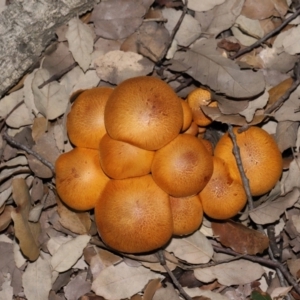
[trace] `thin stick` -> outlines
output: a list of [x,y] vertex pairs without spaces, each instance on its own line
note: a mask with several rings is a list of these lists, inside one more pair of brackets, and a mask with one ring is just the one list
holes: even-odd
[[21,144],[18,142],[13,138],[6,133],[8,132],[4,132],[3,135],[3,139],[7,141],[8,143],[16,148],[23,150],[27,153],[32,155],[34,156],[41,162],[45,165],[51,170],[54,175],[55,173],[55,169],[52,163],[48,161],[37,153],[26,146]]
[[181,285],[178,281],[177,279],[167,265],[165,259],[164,254],[162,250],[159,250],[156,254],[157,257],[160,263],[164,268],[170,277],[173,283],[179,291],[182,296],[187,300],[192,300],[192,299],[184,290]]
[[298,8],[290,17],[283,21],[283,23],[279,26],[267,34],[262,38],[257,41],[251,45],[242,49],[234,55],[230,58],[232,59],[235,59],[246,53],[250,52],[250,51],[259,46],[271,37],[282,30],[285,26],[297,17],[300,13],[300,9],[298,6]]

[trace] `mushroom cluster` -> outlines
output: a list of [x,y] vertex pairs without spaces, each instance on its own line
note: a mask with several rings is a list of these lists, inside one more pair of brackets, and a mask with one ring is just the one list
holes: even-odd
[[[210,92],[199,89],[189,95],[187,101],[180,99],[168,84],[158,78],[142,76],[126,80],[118,85],[115,89],[104,87],[95,88],[84,91],[77,97],[67,117],[67,130],[70,140],[75,147],[69,152],[60,155],[56,162],[56,186],[59,196],[70,208],[81,211],[94,208],[96,225],[103,241],[110,247],[121,252],[134,253],[148,252],[159,248],[167,244],[173,235],[180,236],[191,234],[202,224],[203,212],[212,218],[221,219],[232,218],[246,205],[246,196],[243,186],[229,154],[222,156],[226,149],[233,146],[223,137],[217,146],[214,157],[211,144],[197,136],[200,127],[206,126],[212,121],[204,115],[200,118],[199,94],[201,99],[201,105],[210,105]],[[267,186],[270,190],[278,179],[279,168],[270,170],[277,173],[277,180]],[[203,94],[207,99],[203,101]]]

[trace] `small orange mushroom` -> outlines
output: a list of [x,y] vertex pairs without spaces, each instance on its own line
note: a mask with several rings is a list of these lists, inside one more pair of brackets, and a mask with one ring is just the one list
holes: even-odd
[[199,195],[196,195],[188,197],[182,198],[177,198],[170,196],[170,201],[173,219],[173,234],[178,236],[187,235],[192,233],[199,228],[202,222],[203,216],[203,211],[202,206]]
[[[249,181],[250,189],[253,196],[258,196],[269,192],[275,185],[281,176],[283,167],[282,156],[276,143],[272,136],[262,129],[256,126],[252,126],[247,130],[241,133],[238,133],[238,128],[234,128],[234,134],[236,135],[237,145],[239,146],[241,158],[244,170]],[[238,167],[236,163],[236,159],[232,152],[233,144],[230,136],[226,132],[216,145],[214,152],[215,156],[222,158],[227,163],[231,177],[241,183],[242,181]]]
[[113,89],[108,87],[96,87],[82,92],[76,99],[72,106],[71,110],[67,117],[67,123],[66,123],[68,135],[72,143],[78,147],[98,149],[100,140],[106,132],[104,121],[104,109],[109,96],[112,93]]
[[101,168],[99,158],[99,154],[98,150],[85,148],[74,148],[74,149],[66,153],[61,154],[56,161],[55,165],[56,177],[56,187],[58,194],[64,203],[75,210],[82,211],[89,210],[95,207],[95,204],[100,196],[101,193],[109,179],[104,173]]
[[214,169],[213,174],[209,181],[199,195],[201,200],[204,213],[210,217],[216,219],[221,219],[221,220],[230,218],[234,216],[245,206],[247,201],[247,197],[243,186],[237,181],[233,180],[230,176],[229,170],[227,164],[221,159],[217,157],[213,158],[214,165]]

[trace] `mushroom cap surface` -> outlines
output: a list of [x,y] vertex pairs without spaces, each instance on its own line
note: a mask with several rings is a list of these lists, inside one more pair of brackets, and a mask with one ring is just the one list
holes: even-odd
[[186,197],[197,194],[202,190],[209,180],[213,172],[213,162],[212,157],[209,153],[206,148],[200,140],[194,136],[187,134],[180,134],[168,144],[162,148],[156,151],[154,157],[151,169],[153,178],[159,187],[173,197]]
[[143,76],[128,79],[119,84],[109,98],[106,105],[104,116],[107,133],[114,139],[126,142],[147,150],[156,150],[161,148],[175,138],[179,133],[183,124],[183,113],[180,99],[168,84],[158,78]]
[[173,230],[173,222],[169,199],[169,196],[157,186],[150,175],[120,180],[110,180],[106,186],[95,208],[95,219],[99,234],[104,242],[110,247],[120,252],[133,253],[137,253],[148,252],[159,248],[163,246],[170,240]]
[[104,173],[101,168],[99,158],[99,154],[98,150],[85,148],[75,148],[68,152],[61,154],[56,161],[55,165],[56,179],[56,187],[58,194],[64,203],[75,210],[82,211],[88,210],[94,208],[97,201],[102,191],[109,180],[109,179]]
[[80,147],[98,149],[100,140],[106,132],[104,121],[104,109],[109,96],[112,93],[113,89],[109,87],[96,87],[82,92],[75,100],[67,117],[67,123],[66,123],[68,135],[70,140],[75,146]]
[[[234,134],[236,135],[237,145],[239,146],[241,158],[244,170],[249,181],[250,188],[252,196],[258,196],[266,193],[273,188],[281,176],[283,167],[282,156],[276,143],[272,136],[260,127],[253,126],[241,133],[238,133],[238,128],[234,128]],[[242,181],[238,168],[235,157],[232,152],[233,144],[230,136],[226,133],[221,137],[216,146],[214,151],[214,155],[223,159],[228,166],[231,177],[241,183]]]

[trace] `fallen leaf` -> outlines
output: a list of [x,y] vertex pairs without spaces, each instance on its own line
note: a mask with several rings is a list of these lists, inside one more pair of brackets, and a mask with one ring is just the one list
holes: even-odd
[[185,292],[190,296],[192,297],[196,297],[201,296],[209,298],[207,299],[220,300],[228,300],[229,298],[219,293],[208,290],[204,290],[197,288],[184,288]]
[[12,220],[11,215],[12,211],[14,210],[13,206],[9,205],[6,205],[4,210],[0,215],[0,231],[3,231],[8,227]]
[[12,111],[9,115],[6,120],[6,124],[10,127],[15,128],[19,128],[27,125],[31,125],[34,118],[34,116],[29,110],[25,103],[23,103],[20,105]]
[[1,300],[3,299],[4,300],[9,299],[13,299],[13,288],[11,284],[11,276],[8,272],[8,274],[4,275],[4,281],[1,286],[0,297]]
[[277,36],[274,42],[274,47],[279,49],[283,48],[282,50],[291,55],[292,55],[296,54],[300,52],[300,47],[298,43],[295,43],[295,39],[297,39],[300,33],[300,27],[298,26],[297,26],[282,32]]
[[49,262],[41,257],[40,257],[34,262],[29,264],[26,269],[22,277],[23,286],[25,295],[28,300],[37,300],[35,299],[44,300],[48,300],[48,296],[52,286],[52,281],[51,268]]
[[276,13],[273,2],[272,0],[267,0],[263,1],[257,0],[246,0],[242,9],[241,14],[251,19],[259,20],[261,19],[265,19],[270,17]]
[[294,80],[290,77],[286,79],[280,82],[280,83],[268,90],[269,96],[268,106],[278,101],[279,98],[282,97],[291,86]]
[[83,250],[86,246],[90,240],[90,236],[86,235],[80,235],[70,241],[63,244],[58,248],[57,252],[54,253],[51,259],[51,265],[54,270],[58,272],[62,272],[66,271],[72,267],[82,255]]
[[244,259],[240,259],[240,260],[229,262],[206,268],[198,268],[194,270],[195,276],[197,279],[203,282],[210,282],[217,279],[219,283],[226,286],[242,284],[250,283],[255,280],[259,279],[265,272],[263,268],[258,263],[254,263]]
[[161,279],[157,278],[157,279],[150,280],[146,287],[145,288],[143,296],[143,300],[152,300],[155,293],[162,285],[161,283]]
[[[217,6],[212,9],[212,14],[213,16],[208,28],[204,31],[215,36],[224,31],[232,27],[232,26],[235,22],[236,18],[239,16],[243,6],[244,2],[244,0],[226,0],[224,3]],[[206,14],[209,12],[207,10]]]
[[271,296],[272,299],[278,299],[283,298],[294,288],[291,286],[287,286],[283,287],[278,287],[273,290],[270,296]]
[[[198,38],[201,34],[201,29],[200,25],[197,20],[192,17],[191,15],[187,14],[185,14],[185,15],[181,24],[181,25],[175,35],[175,39],[178,45],[184,46],[188,46]],[[173,30],[181,16],[182,12],[174,9],[175,8],[166,8],[162,10],[163,17],[168,20],[165,26],[171,36]]]
[[50,75],[48,71],[44,69],[39,69],[35,74],[32,82],[32,86],[34,97],[34,101],[35,105],[39,112],[49,120],[55,119],[63,114],[66,110],[68,102],[68,96],[66,92],[65,87],[59,83],[55,81],[48,84],[42,88],[39,88],[39,86],[49,79]]
[[123,81],[127,79],[132,77],[146,75],[150,73],[153,69],[154,63],[149,60],[141,55],[133,52],[125,52],[118,50],[114,50],[116,51],[111,51],[99,57],[95,60],[95,64],[96,70],[98,75],[102,80],[107,81],[113,84],[118,84]]
[[224,222],[211,222],[212,227],[214,234],[218,239],[224,247],[229,247],[238,253],[243,254],[255,255],[261,253],[269,247],[269,240],[267,236],[256,230],[247,227],[239,223],[234,222],[229,220]]
[[130,0],[122,0],[122,14],[116,7],[120,6],[119,0],[111,0],[109,1],[104,1],[95,6],[91,16],[91,21],[94,22],[95,30],[96,34],[104,38],[109,39],[115,40],[122,39],[127,37],[134,32],[142,24],[143,18],[150,6],[155,0],[140,1]]
[[91,225],[91,221],[90,216],[88,212],[76,212],[70,209],[65,205],[57,198],[57,211],[59,215],[59,221],[62,226],[73,232],[77,234],[86,234],[89,232]]
[[260,225],[268,224],[272,223],[278,220],[283,213],[284,213],[286,209],[294,205],[297,201],[299,199],[300,193],[299,189],[295,188],[284,196],[280,197],[274,201],[268,201],[262,204],[258,207],[250,211],[250,216],[253,221],[257,224],[262,224]]
[[69,50],[70,50],[75,60],[84,71],[88,69],[91,62],[91,54],[93,50],[94,39],[93,32],[90,27],[86,24],[84,24],[79,18],[74,18],[69,21],[68,25],[69,25],[68,29],[65,35],[68,41],[69,46]]
[[202,11],[207,11],[213,9],[215,6],[220,5],[226,1],[224,0],[212,0],[214,1],[208,0],[204,0],[200,1],[196,0],[189,0],[188,4],[188,8],[192,10],[201,12]]
[[190,263],[198,264],[202,263],[206,263],[210,261],[212,257],[213,253],[213,249],[211,244],[207,238],[200,232],[196,231],[195,233],[187,237],[183,238],[172,238],[171,243],[167,246],[166,250],[173,253],[177,257]]
[[23,89],[22,89],[8,95],[1,99],[0,104],[0,119],[4,119],[19,105],[20,105],[23,100],[23,93],[24,93]]
[[179,300],[181,299],[171,283],[167,282],[166,285],[166,287],[162,287],[157,290],[154,295],[152,299],[153,300]]
[[282,152],[288,148],[292,148],[296,146],[297,135],[299,124],[296,122],[288,121],[284,121],[282,122],[278,122],[278,124],[276,128],[276,140],[279,150]]
[[122,262],[115,266],[110,266],[103,270],[94,280],[92,284],[92,290],[98,295],[103,297],[108,300],[126,298],[130,297],[143,289],[149,280],[159,278],[161,279],[164,278],[162,275],[154,273],[148,269],[141,266],[135,268],[127,266],[124,262]]
[[201,84],[210,86],[214,91],[226,94],[228,96],[236,98],[241,98],[252,97],[262,92],[265,87],[265,81],[261,72],[254,72],[251,70],[240,70],[239,66],[233,61],[222,56],[216,49],[217,43],[218,41],[214,39],[203,39],[194,43],[189,50],[182,52],[177,52],[174,57],[175,60],[179,60],[184,65],[190,68],[185,72],[195,79],[201,82]]
[[281,186],[284,192],[287,193],[291,191],[295,188],[300,188],[300,183],[298,179],[299,179],[300,173],[299,162],[300,164],[300,159],[299,157],[295,157],[291,162],[289,166],[289,169],[287,174],[281,181]]
[[24,179],[20,178],[15,178],[12,182],[13,198],[16,204],[17,204],[17,208],[10,213],[14,222],[15,234],[19,241],[20,247],[24,255],[31,261],[36,260],[39,256],[40,251],[39,249],[38,238],[40,230],[40,223],[32,223],[28,221],[29,213],[31,209],[30,197],[28,188]]
[[74,299],[75,300],[80,299],[80,296],[82,296],[87,293],[91,290],[91,284],[89,280],[87,280],[87,272],[84,272],[79,274],[70,280],[68,284],[64,287],[64,291],[66,299],[70,300]]

